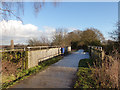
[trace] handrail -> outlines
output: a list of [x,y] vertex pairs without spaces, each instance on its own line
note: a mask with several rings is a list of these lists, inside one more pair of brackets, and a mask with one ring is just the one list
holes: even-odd
[[26,50],[30,51],[32,49],[43,49],[47,48],[45,49],[50,48],[58,48],[60,46],[29,46],[25,47],[16,47],[13,49],[9,48],[11,47],[6,48],[2,48],[0,51],[0,52],[4,52],[15,51],[23,50],[26,51]]
[[102,47],[98,46],[87,46],[90,48],[95,50],[102,51]]

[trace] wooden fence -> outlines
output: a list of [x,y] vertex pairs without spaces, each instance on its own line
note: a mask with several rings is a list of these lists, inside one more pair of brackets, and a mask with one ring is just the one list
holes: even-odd
[[98,58],[102,60],[104,59],[105,54],[103,49],[101,48],[103,47],[93,46],[88,46],[89,50],[89,51],[91,58],[95,59]]

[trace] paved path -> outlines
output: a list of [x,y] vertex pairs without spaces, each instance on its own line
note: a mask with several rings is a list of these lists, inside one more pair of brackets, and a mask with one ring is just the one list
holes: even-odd
[[84,54],[83,51],[84,50],[80,50],[78,51],[73,53],[69,55],[64,57],[63,59],[56,63],[48,67],[47,69],[40,72],[35,75],[32,76],[20,82],[14,86],[12,87],[15,88],[71,88],[72,83],[74,78],[75,78],[76,70],[77,72],[78,64],[79,60],[85,58],[89,58],[89,57],[88,53]]

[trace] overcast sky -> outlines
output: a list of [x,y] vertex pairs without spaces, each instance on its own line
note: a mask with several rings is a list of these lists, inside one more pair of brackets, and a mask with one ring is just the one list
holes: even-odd
[[51,39],[52,36],[55,30],[55,29],[60,27],[63,28],[68,28],[70,32],[71,31],[76,30],[74,29],[85,30],[86,28],[90,28],[92,27],[97,29],[101,31],[106,39],[109,39],[109,35],[108,32],[111,32],[116,29],[115,24],[117,23],[118,19],[118,3],[116,2],[68,2],[58,3],[56,7],[54,7],[53,3],[45,3],[44,7],[42,8],[36,18],[36,15],[34,15],[33,10],[31,6],[32,3],[28,2],[26,2],[25,5],[24,15],[19,16],[22,18],[23,22],[23,24],[21,21],[17,20],[13,17],[7,22],[5,21],[1,21],[0,23],[0,27],[2,27],[2,36],[3,44],[10,44],[10,40],[13,39],[15,43],[26,43],[29,38],[36,37],[45,36]]

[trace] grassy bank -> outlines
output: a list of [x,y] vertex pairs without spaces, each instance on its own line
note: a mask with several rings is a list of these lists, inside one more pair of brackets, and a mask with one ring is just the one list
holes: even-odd
[[29,77],[29,76],[34,74],[40,71],[41,70],[42,70],[48,67],[48,66],[57,62],[63,58],[63,56],[59,55],[61,56],[57,56],[55,57],[40,63],[39,64],[38,66],[25,70],[24,69],[21,73],[20,71],[17,75],[17,78],[16,79],[9,82],[6,82],[2,84],[2,88],[8,88],[13,85],[17,82],[26,78]]
[[92,66],[93,64],[91,59],[83,59],[79,61],[79,65],[77,74],[77,78],[76,82],[74,86],[74,88],[97,88],[96,81],[94,80],[92,75],[92,71],[89,67],[89,65]]
[[[77,74],[77,78],[76,82],[74,86],[74,88],[118,88],[118,77],[117,79],[118,71],[118,63],[115,59],[112,63],[112,64],[109,62],[102,62],[102,68],[100,65],[94,64],[93,65],[94,60],[88,59],[83,59],[79,61],[79,65]],[[108,65],[112,65],[110,66],[108,68]]]

